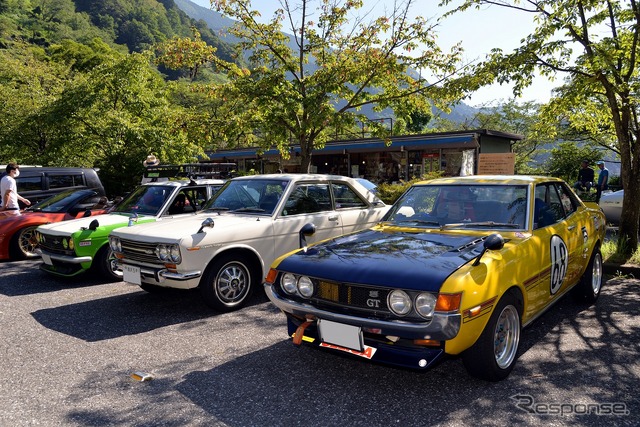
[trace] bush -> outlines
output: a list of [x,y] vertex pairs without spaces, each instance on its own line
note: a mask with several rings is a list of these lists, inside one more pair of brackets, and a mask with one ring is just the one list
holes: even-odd
[[442,171],[425,174],[422,178],[415,178],[409,181],[400,181],[399,183],[391,184],[384,183],[378,185],[378,197],[387,204],[392,204],[407,190],[415,183],[419,182],[428,181],[442,176]]

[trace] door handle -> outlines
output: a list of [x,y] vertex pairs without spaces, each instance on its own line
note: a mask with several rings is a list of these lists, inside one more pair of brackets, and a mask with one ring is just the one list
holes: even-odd
[[332,216],[328,217],[328,220],[331,221],[338,221],[338,216]]
[[571,231],[575,229],[577,227],[574,225],[570,226],[568,226],[568,231]]

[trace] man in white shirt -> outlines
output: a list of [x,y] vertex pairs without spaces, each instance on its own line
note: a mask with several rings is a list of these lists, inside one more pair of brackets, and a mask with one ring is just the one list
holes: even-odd
[[19,215],[20,213],[18,201],[22,201],[25,205],[29,206],[31,204],[29,200],[19,195],[17,191],[17,185],[15,179],[20,174],[19,167],[16,163],[9,163],[6,167],[6,175],[0,181],[0,195],[1,197],[0,210],[4,211],[8,214],[12,214]]

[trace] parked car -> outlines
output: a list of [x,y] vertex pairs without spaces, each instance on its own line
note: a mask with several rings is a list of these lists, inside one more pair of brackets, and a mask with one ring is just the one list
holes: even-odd
[[197,215],[156,224],[145,224],[138,227],[116,230],[111,233],[110,245],[121,263],[125,281],[137,285],[150,292],[165,287],[188,289],[199,287],[206,303],[218,311],[231,311],[243,306],[253,291],[259,286],[273,259],[298,247],[298,230],[306,223],[314,223],[317,228],[316,237],[321,240],[368,227],[380,220],[389,207],[353,179],[340,176],[316,175],[276,174],[240,177],[230,180]]
[[0,211],[0,259],[23,259],[39,256],[34,250],[37,244],[34,234],[37,227],[44,224],[61,222],[83,217],[89,217],[105,213],[108,206],[107,199],[94,190],[72,190],[61,192],[22,211],[20,215],[5,215]]
[[[289,334],[297,345],[302,343],[387,364],[418,369],[428,368],[445,356],[461,355],[467,370],[473,376],[493,381],[504,379],[513,368],[518,352],[521,328],[529,324],[572,288],[584,301],[593,302],[598,298],[602,283],[602,258],[600,249],[605,233],[605,217],[595,203],[583,204],[566,183],[554,178],[517,176],[482,176],[438,179],[413,185],[392,207],[381,223],[372,228],[329,240],[294,252],[275,261],[263,285],[269,299],[286,314]],[[308,226],[302,233],[312,234]]]
[[[93,189],[101,196],[106,196],[105,191],[96,170],[92,168],[39,167],[20,166],[20,176],[16,178],[16,182],[18,193],[23,197],[27,198],[33,205],[54,195],[63,191],[74,189]],[[20,201],[20,208],[26,207]]]
[[620,220],[624,195],[624,190],[620,190],[613,192],[603,193],[600,198],[599,205],[602,209],[608,222],[611,223],[618,224]]
[[111,231],[118,228],[155,221],[186,214],[192,214],[202,206],[223,184],[222,180],[181,180],[144,184],[138,187],[107,214],[89,218],[83,218],[62,223],[45,225],[38,227],[36,236],[43,261],[42,270],[55,275],[68,277],[77,275],[86,271],[93,267],[97,274],[112,280],[121,280],[122,276],[108,244],[108,236]]

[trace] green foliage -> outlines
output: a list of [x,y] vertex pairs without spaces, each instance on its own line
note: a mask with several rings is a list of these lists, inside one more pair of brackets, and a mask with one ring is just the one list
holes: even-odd
[[[292,141],[301,145],[302,171],[309,166],[312,149],[322,147],[331,136],[329,131],[342,133],[342,129],[349,129],[359,122],[367,122],[359,110],[366,105],[372,105],[377,112],[390,107],[401,122],[412,123],[411,114],[429,114],[432,100],[438,100],[445,109],[449,101],[461,95],[460,87],[439,88],[420,77],[408,73],[409,69],[422,69],[441,78],[455,74],[460,56],[458,47],[444,53],[436,44],[435,25],[419,17],[412,22],[406,18],[414,0],[396,4],[396,9],[382,16],[374,17],[370,14],[356,15],[363,5],[363,1],[316,2],[305,0],[292,4],[285,2],[268,23],[260,23],[248,0],[218,0],[213,2],[217,10],[239,22],[231,32],[240,39],[240,51],[251,52],[249,70],[230,75],[233,96],[260,113],[254,117],[256,126],[260,128],[266,145],[275,144],[285,156]],[[369,133],[384,138],[389,132],[383,122],[368,122]]]
[[[593,167],[597,161],[602,159],[602,154],[598,150],[591,146],[587,145],[583,146],[579,146],[574,142],[566,141],[559,144],[551,150],[551,155],[549,161],[545,164],[544,169],[546,174],[564,179],[567,183],[574,183],[577,179],[581,162],[585,160]],[[594,174],[597,178],[597,173]]]
[[387,204],[392,204],[414,184],[418,182],[428,181],[442,176],[442,171],[430,173],[421,178],[417,178],[407,181],[401,181],[398,183],[383,183],[378,186],[378,197]]

